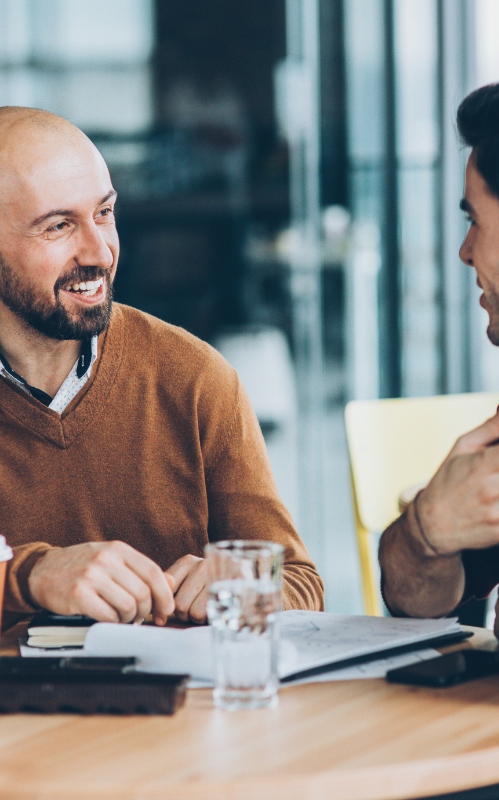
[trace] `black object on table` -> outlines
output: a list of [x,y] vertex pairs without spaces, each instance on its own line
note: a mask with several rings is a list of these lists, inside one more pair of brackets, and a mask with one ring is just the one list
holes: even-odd
[[184,704],[188,676],[139,672],[134,669],[136,658],[52,657],[2,657],[0,661],[0,712],[101,713],[130,714],[172,714]]

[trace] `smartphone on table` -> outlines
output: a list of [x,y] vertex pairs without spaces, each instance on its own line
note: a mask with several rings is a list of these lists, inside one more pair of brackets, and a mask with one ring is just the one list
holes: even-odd
[[420,661],[411,665],[389,671],[386,676],[387,680],[391,682],[437,687],[453,686],[460,683],[494,674],[499,674],[499,651],[473,650],[469,649],[450,653],[425,661]]

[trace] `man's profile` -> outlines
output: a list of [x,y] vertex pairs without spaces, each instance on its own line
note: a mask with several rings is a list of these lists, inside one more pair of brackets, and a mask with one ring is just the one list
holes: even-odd
[[[470,597],[484,598],[499,581],[499,412],[480,427],[460,438],[426,488],[420,492],[403,515],[384,532],[380,542],[380,560],[385,598],[392,612],[414,616],[439,616],[447,614]],[[465,98],[458,109],[457,126],[463,142],[472,149],[467,163],[464,196],[460,204],[469,219],[469,229],[460,250],[460,259],[476,271],[478,285],[482,291],[480,303],[489,315],[487,334],[493,344],[499,347],[499,84],[493,84],[476,90]],[[496,608],[495,632],[499,637],[499,625]]]
[[68,121],[42,110],[5,106],[0,111],[0,501],[3,533],[15,552],[7,576],[4,616],[8,623],[41,607],[63,614],[82,613],[104,621],[131,621],[152,614],[156,624],[163,624],[174,611],[180,619],[203,622],[206,615],[204,544],[217,539],[269,539],[285,545],[284,607],[323,608],[322,583],[276,491],[258,424],[236,374],[213,348],[184,331],[112,300],[112,287],[118,263],[119,245],[114,216],[116,197],[105,162],[90,140]]

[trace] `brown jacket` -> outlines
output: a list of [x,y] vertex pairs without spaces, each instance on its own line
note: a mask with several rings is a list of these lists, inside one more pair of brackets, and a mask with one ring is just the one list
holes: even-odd
[[148,556],[165,569],[187,552],[201,557],[207,541],[236,538],[273,540],[285,544],[284,608],[322,609],[323,585],[278,495],[258,423],[235,372],[215,350],[188,333],[128,307],[115,305],[110,325],[99,341],[99,356],[88,382],[60,416],[2,377],[0,381],[0,489],[1,531],[16,553],[8,569],[3,624],[9,624],[21,615],[33,612],[26,581],[35,563],[50,547],[63,547],[86,541],[123,540]]

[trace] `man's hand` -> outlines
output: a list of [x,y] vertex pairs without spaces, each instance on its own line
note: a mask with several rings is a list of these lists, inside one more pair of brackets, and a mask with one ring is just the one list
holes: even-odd
[[126,622],[141,620],[151,613],[157,625],[165,625],[168,616],[174,612],[173,585],[175,580],[150,559],[122,541],[100,543],[86,543],[48,551],[36,564],[29,577],[29,589],[34,603],[55,613],[67,615],[83,614],[100,621],[113,622]]
[[207,617],[207,605],[208,595],[206,587],[207,577],[207,562],[203,559],[190,554],[179,559],[164,573],[173,579],[173,591],[175,595],[175,615],[184,622],[191,621],[201,625],[205,622]]
[[478,428],[458,439],[452,450],[419,498],[418,509],[426,536],[440,554],[456,554],[465,549],[481,549],[499,544],[499,443],[499,412]]
[[414,501],[408,508],[406,513],[392,524],[383,534],[380,541],[379,557],[383,578],[385,599],[392,611],[418,617],[442,616],[452,611],[461,601],[465,587],[465,577],[461,554],[463,549],[481,549],[499,544],[499,444],[499,413],[482,425],[459,439],[426,488],[420,494],[416,504],[424,536],[418,523]]

